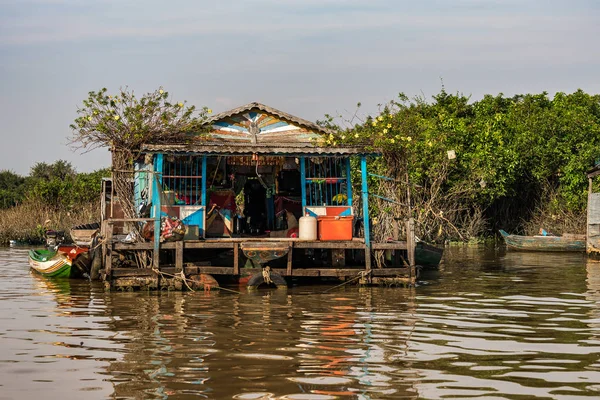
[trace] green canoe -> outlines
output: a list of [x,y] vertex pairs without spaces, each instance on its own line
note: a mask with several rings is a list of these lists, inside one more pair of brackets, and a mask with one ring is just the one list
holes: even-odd
[[29,250],[29,264],[32,269],[44,276],[51,277],[69,278],[71,275],[72,262],[65,254],[57,251],[43,250]]

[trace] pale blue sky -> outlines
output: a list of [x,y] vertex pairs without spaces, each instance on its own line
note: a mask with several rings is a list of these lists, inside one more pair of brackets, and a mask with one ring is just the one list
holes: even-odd
[[175,0],[171,2],[151,0],[0,0],[0,112],[1,124],[0,167],[26,175],[35,161],[69,160],[81,172],[109,165],[109,153],[101,149],[82,156],[66,146],[69,126],[87,92],[105,87],[114,92],[126,85],[140,94],[162,86],[176,98],[220,112],[255,100],[313,121],[328,113],[351,111],[360,100],[364,114],[376,110],[377,105],[395,97],[399,93],[431,96],[439,91],[442,77],[447,91],[469,94],[476,100],[487,93],[571,92],[579,88],[591,93],[600,93],[600,53],[596,38],[600,37],[600,0],[410,0],[252,0]]

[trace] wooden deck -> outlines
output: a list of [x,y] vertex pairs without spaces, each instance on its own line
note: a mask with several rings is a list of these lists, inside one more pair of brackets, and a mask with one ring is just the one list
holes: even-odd
[[[262,268],[244,268],[239,261],[243,259],[240,252],[245,243],[270,243],[289,246],[286,268],[272,268],[271,271],[284,277],[330,277],[344,279],[356,277],[360,274],[365,274],[371,280],[406,277],[410,283],[414,283],[415,272],[414,267],[414,254],[405,241],[396,241],[392,243],[371,243],[369,247],[361,237],[346,241],[308,241],[295,238],[267,238],[253,237],[213,238],[160,243],[157,253],[154,242],[132,243],[125,243],[112,236],[108,229],[104,246],[104,276],[108,285],[120,286],[119,281],[127,282],[122,286],[130,286],[136,279],[161,282],[161,276],[178,276],[182,273],[186,276],[208,275],[233,277],[252,276],[262,273]],[[232,250],[232,266],[211,265],[207,262],[184,262],[184,253],[188,250],[199,250]],[[149,251],[154,253],[154,268],[145,268],[117,267],[112,265],[114,253],[133,252]],[[377,268],[371,268],[371,252],[385,250],[407,250],[411,265]],[[319,268],[309,265],[292,265],[294,249],[303,250],[312,249],[331,250],[331,264]],[[364,251],[364,266],[346,265],[346,250]],[[169,265],[160,265],[158,255],[162,251],[174,251],[173,263]],[[156,282],[155,287],[161,284]]]

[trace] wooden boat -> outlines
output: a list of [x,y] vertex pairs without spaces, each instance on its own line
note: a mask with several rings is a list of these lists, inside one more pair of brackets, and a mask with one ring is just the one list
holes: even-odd
[[76,244],[80,246],[90,246],[95,236],[99,234],[100,230],[100,223],[93,223],[91,224],[87,224],[75,226],[70,230],[70,234],[72,241]]
[[415,250],[415,264],[425,267],[436,268],[438,267],[443,255],[444,249],[433,246],[421,241],[416,243]]
[[29,264],[32,269],[42,275],[48,277],[67,278],[84,276],[89,273],[91,261],[88,248],[76,246],[61,246],[56,250],[50,250],[42,249],[29,251]]
[[264,264],[270,261],[286,256],[289,251],[289,244],[282,242],[246,242],[241,245],[241,248],[245,256],[252,261],[258,264]]
[[537,251],[573,252],[583,252],[586,248],[586,244],[585,235],[567,234],[560,236],[530,236],[512,235],[500,229],[500,232],[503,237],[508,248],[516,250]]

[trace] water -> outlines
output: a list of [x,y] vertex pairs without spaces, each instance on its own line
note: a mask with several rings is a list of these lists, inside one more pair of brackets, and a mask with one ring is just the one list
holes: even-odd
[[105,293],[100,286],[81,281],[51,282],[29,273],[24,249],[0,249],[0,399],[162,398],[255,399],[428,399],[453,398],[504,399],[600,399],[600,264],[588,263],[583,255],[508,253],[498,249],[461,249],[450,251],[441,271],[424,275],[417,289],[345,287],[324,294],[325,286],[291,288],[287,291],[262,291],[256,294],[204,293]]

